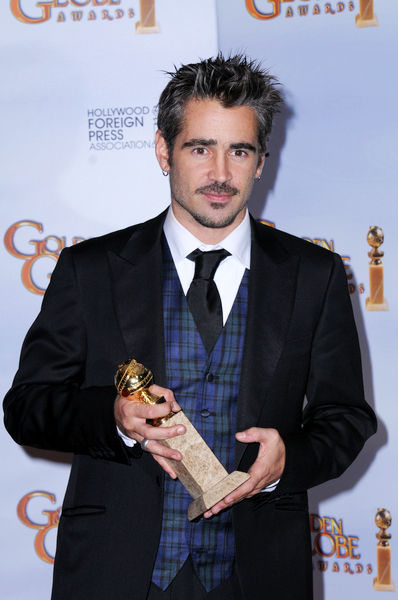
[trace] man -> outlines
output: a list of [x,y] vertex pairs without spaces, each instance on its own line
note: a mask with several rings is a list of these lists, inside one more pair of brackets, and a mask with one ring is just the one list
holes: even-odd
[[[306,489],[343,473],[375,429],[375,416],[363,398],[360,357],[344,269],[337,255],[249,219],[246,206],[254,181],[261,176],[273,114],[282,100],[272,77],[244,57],[218,57],[177,69],[160,97],[156,153],[162,172],[170,177],[171,209],[151,221],[63,250],[53,275],[40,314],[25,339],[18,373],[4,403],[6,427],[17,442],[37,447],[74,452],[75,456],[60,520],[54,575],[53,599],[220,600],[269,598],[307,600],[312,597],[311,553]],[[249,471],[250,479],[191,524],[185,516],[190,499],[167,459],[181,460],[180,454],[161,445],[158,440],[184,434],[177,426],[159,429],[146,421],[180,409],[180,405],[226,467]],[[140,405],[115,395],[112,378],[118,364],[132,356],[155,372],[154,393],[165,396],[167,403],[155,406]]]

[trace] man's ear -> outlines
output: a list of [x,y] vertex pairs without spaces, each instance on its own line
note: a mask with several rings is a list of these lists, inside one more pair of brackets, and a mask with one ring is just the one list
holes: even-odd
[[264,153],[260,155],[254,178],[257,179],[261,177],[262,172],[265,160],[265,156],[266,156]]
[[169,154],[167,144],[160,130],[157,130],[155,138],[155,151],[158,162],[163,172],[169,172],[170,168]]

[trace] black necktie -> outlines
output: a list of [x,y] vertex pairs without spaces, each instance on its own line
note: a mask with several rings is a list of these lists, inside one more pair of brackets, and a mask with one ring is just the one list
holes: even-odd
[[210,353],[216,342],[222,329],[223,321],[221,300],[214,279],[214,275],[221,261],[231,254],[223,249],[204,252],[197,249],[186,257],[195,262],[195,273],[187,294],[187,300],[189,307],[208,354]]

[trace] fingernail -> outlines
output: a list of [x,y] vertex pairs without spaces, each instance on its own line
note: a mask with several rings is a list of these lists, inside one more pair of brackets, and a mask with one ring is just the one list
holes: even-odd
[[179,454],[173,454],[172,457],[172,459],[177,460],[181,459],[180,458]]
[[182,426],[181,426],[177,428],[177,433],[181,434],[185,432],[185,428]]
[[246,432],[244,431],[242,432],[237,432],[239,433],[235,434],[241,438],[245,438],[246,436]]

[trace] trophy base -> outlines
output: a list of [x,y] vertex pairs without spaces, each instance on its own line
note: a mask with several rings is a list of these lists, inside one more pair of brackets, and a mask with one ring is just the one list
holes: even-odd
[[357,14],[355,20],[356,26],[361,28],[366,27],[378,26],[378,20],[376,16],[375,15],[373,19],[365,19],[361,18],[360,14]]
[[137,23],[136,21],[136,33],[141,34],[160,33],[161,30],[159,24],[157,23],[153,26],[147,26],[143,25],[139,20]]
[[247,472],[234,471],[205,492],[191,503],[188,508],[188,518],[190,522],[202,514],[250,478]]
[[385,311],[389,310],[388,304],[386,300],[384,298],[382,303],[376,303],[372,302],[370,297],[367,298],[366,299],[366,310],[371,311]]
[[183,424],[186,430],[185,434],[160,441],[167,447],[179,451],[182,455],[182,461],[166,460],[177,474],[178,478],[194,500],[188,507],[188,519],[193,520],[217,503],[251,477],[245,472],[235,471],[229,474],[186,416],[183,411],[179,411],[160,425],[162,427]]
[[383,584],[378,582],[377,577],[375,577],[373,581],[373,589],[377,591],[395,591],[395,586],[392,580],[390,584]]

